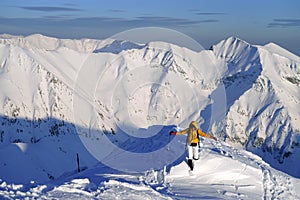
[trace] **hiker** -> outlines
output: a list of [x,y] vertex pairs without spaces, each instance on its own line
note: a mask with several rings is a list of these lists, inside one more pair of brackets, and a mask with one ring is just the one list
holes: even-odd
[[217,139],[213,136],[209,134],[207,134],[200,130],[196,121],[192,121],[187,129],[177,132],[171,131],[170,134],[173,135],[188,134],[187,136],[186,143],[188,151],[188,165],[193,171],[193,159],[196,160],[200,159],[199,158],[199,136],[213,139],[216,141]]

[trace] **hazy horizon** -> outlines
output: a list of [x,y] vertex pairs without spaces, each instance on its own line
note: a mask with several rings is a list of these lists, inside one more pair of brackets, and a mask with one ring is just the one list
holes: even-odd
[[38,33],[48,36],[63,38],[78,39],[83,38],[104,39],[120,32],[135,28],[150,27],[159,27],[173,29],[189,36],[201,44],[204,48],[208,48],[223,39],[233,36],[238,37],[252,44],[262,45],[273,42],[285,48],[295,54],[300,55],[299,39],[300,31],[300,16],[298,9],[300,5],[300,1],[292,0],[287,1],[273,0],[259,1],[257,0],[244,2],[236,0],[226,1],[223,0],[176,2],[170,0],[161,2],[156,0],[152,1],[124,1],[116,0],[104,2],[100,1],[88,0],[83,2],[78,0],[72,1],[53,1],[47,0],[43,1],[33,0],[22,1],[18,0],[4,0],[0,2],[1,7],[0,24],[0,34],[27,35]]

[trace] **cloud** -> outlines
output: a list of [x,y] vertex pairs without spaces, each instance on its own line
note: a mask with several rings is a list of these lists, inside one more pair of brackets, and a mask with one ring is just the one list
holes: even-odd
[[43,6],[23,6],[19,7],[19,8],[27,10],[37,11],[48,12],[68,11],[66,12],[74,11],[84,11],[81,9],[75,8],[63,7],[59,7]]
[[187,10],[197,15],[206,16],[214,16],[221,15],[225,15],[228,13],[218,12],[201,12],[201,10],[199,9],[191,9]]
[[109,9],[110,12],[121,13],[121,12],[125,12],[125,10],[117,9]]
[[62,5],[69,6],[79,6],[76,4],[70,3],[66,3]]
[[300,27],[300,19],[274,19],[272,23],[269,23],[267,27],[270,28],[281,28],[296,27]]
[[197,12],[194,14],[198,15],[209,16],[222,15],[226,15],[226,13],[211,12]]
[[17,35],[28,35],[34,33],[38,33],[62,38],[106,38],[116,33],[134,28],[145,27],[163,27],[177,30],[193,27],[201,24],[218,22],[218,20],[211,19],[201,20],[194,20],[183,18],[161,17],[147,16],[132,18],[110,17],[84,17],[68,16],[64,15],[45,15],[44,17],[36,18],[0,18],[0,33],[5,33]]
[[205,20],[192,20],[184,18],[180,18],[164,17],[146,16],[136,17],[137,21],[140,21],[146,24],[153,25],[157,25],[174,26],[193,25],[203,23],[209,23],[218,22],[218,20],[209,19]]
[[65,14],[61,15],[48,15],[42,16],[42,18],[51,19],[63,20],[70,19],[76,17],[76,15],[70,15]]
[[195,25],[203,23],[214,23],[219,21],[214,19],[194,20],[183,18],[162,17],[148,16],[141,16],[134,18],[129,18],[131,19],[126,18],[114,17],[79,17],[77,18],[73,15],[69,15],[63,14],[65,15],[45,15],[44,17],[32,19],[32,18],[28,19],[24,18],[4,18],[0,19],[0,24],[13,26],[14,25],[30,26],[32,24],[40,26],[53,26],[62,27],[62,26],[66,27],[70,26],[83,27],[116,27],[131,28],[143,26],[153,26],[174,27]]
[[212,23],[219,22],[219,20],[212,19],[208,19],[206,20],[198,20],[198,23]]

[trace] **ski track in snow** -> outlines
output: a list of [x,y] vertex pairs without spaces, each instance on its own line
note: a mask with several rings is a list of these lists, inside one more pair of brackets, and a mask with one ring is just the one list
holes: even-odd
[[[295,199],[299,198],[296,194],[290,177],[283,173],[273,169],[258,157],[248,152],[235,149],[223,143],[223,145],[219,142],[215,144],[216,149],[213,147],[210,148],[206,147],[201,150],[200,156],[207,156],[207,151],[218,152],[223,156],[239,161],[243,166],[237,175],[232,172],[233,179],[224,184],[221,180],[215,180],[212,173],[211,178],[216,182],[205,183],[201,183],[201,180],[205,180],[205,175],[201,172],[197,171],[190,177],[187,172],[182,174],[170,175],[168,186],[169,184],[168,190],[171,196],[180,199],[208,199],[212,198],[229,199],[254,199],[258,198],[267,199]],[[249,177],[247,183],[240,184],[240,176],[248,175],[246,171],[248,167],[253,167],[261,170],[261,181],[260,181],[262,193],[248,195],[246,191],[251,189],[260,190],[252,183],[256,177]],[[201,171],[202,165],[205,165],[205,160],[199,159],[201,160],[196,162],[196,165]],[[186,172],[188,167],[184,166]],[[229,166],[232,163],[228,162]],[[192,193],[191,190],[195,190]],[[217,190],[217,196],[215,193]],[[167,175],[167,180],[169,175]]]
[[221,149],[226,152],[230,152],[229,156],[233,158],[233,159],[244,160],[247,162],[253,163],[261,168],[262,174],[263,191],[264,191],[263,195],[263,199],[281,199],[284,197],[295,197],[295,193],[293,185],[291,181],[291,178],[285,175],[281,172],[275,170],[271,170],[271,167],[260,158],[248,152],[244,151],[248,156],[245,156],[247,155],[241,153],[237,150],[232,147],[225,145],[218,145],[220,149]]

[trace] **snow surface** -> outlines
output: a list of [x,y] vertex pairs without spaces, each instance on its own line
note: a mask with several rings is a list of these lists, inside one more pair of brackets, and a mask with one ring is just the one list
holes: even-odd
[[260,158],[246,151],[235,149],[224,143],[205,140],[202,146],[200,154],[200,158],[195,164],[195,169],[192,175],[189,173],[187,164],[184,160],[176,166],[170,168],[166,173],[166,169],[158,170],[149,170],[144,173],[137,173],[133,174],[120,172],[101,166],[96,166],[79,173],[75,173],[65,175],[55,180],[44,183],[37,183],[33,181],[27,184],[22,184],[8,183],[2,180],[0,182],[0,195],[6,199],[24,199],[28,198],[49,199],[142,199],[299,199],[300,197],[297,190],[300,180],[287,175],[272,168]]
[[[102,41],[86,39],[79,40],[57,39],[35,34],[27,37],[4,35],[0,35],[0,48],[0,197],[8,199],[58,199],[191,199],[300,199],[297,193],[300,187],[299,177],[300,135],[299,117],[300,85],[299,57],[276,45],[254,46],[240,39],[231,37],[213,46],[211,50],[196,52],[172,44],[161,42],[151,42],[147,44],[135,44],[129,41],[110,40]],[[169,130],[186,128],[191,120],[198,120],[202,129],[218,137],[218,143],[205,139],[193,175],[189,174],[185,159],[185,136],[169,136]],[[80,162],[78,174],[77,154]]]

